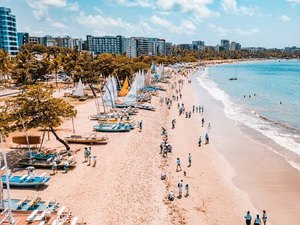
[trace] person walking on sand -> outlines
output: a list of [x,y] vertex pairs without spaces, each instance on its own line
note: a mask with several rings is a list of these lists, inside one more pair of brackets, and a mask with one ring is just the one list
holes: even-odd
[[89,148],[85,147],[84,152],[84,162],[87,162],[88,156],[88,149]]
[[53,175],[55,175],[57,172],[57,163],[54,159],[53,161],[52,168]]
[[198,142],[198,147],[200,147],[202,142],[201,136],[200,135]]
[[209,136],[207,131],[205,135],[206,143],[207,145],[209,142]]
[[93,166],[91,167],[96,167],[97,157],[95,154],[93,157]]
[[188,197],[189,195],[189,185],[187,183],[185,186],[186,195],[184,196]]
[[194,114],[195,110],[195,105],[193,105],[192,113],[193,112]]
[[188,160],[189,166],[187,167],[191,167],[192,157],[190,152],[188,156]]
[[244,217],[246,221],[246,225],[251,225],[252,215],[251,217],[250,211],[247,211],[247,213]]
[[198,107],[196,107],[196,113],[198,113]]
[[168,198],[170,201],[173,201],[175,198],[174,192],[172,191],[170,191]]
[[178,185],[179,197],[183,196],[182,195],[183,184],[183,180],[180,180],[182,181],[178,183]]
[[202,127],[204,127],[204,122],[205,124],[204,116],[201,121],[202,123]]
[[254,225],[261,225],[261,220],[259,216],[259,214],[257,214],[257,216],[254,221]]
[[142,129],[143,123],[141,120],[139,123],[139,130],[141,133]]
[[[179,158],[177,158],[176,163],[176,170],[177,172],[182,170],[181,166],[181,162]],[[180,169],[180,170],[179,171],[179,169]]]
[[263,224],[266,225],[267,221],[267,217],[266,210],[263,210],[262,221],[263,219]]

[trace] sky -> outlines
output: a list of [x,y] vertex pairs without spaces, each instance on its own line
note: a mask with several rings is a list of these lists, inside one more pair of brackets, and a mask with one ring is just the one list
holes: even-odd
[[300,0],[0,0],[0,6],[9,7],[17,18],[17,32],[29,32],[31,36],[41,36],[45,35],[78,37],[85,38],[88,34],[96,36],[112,35],[156,37],[163,38],[172,43],[190,43],[198,40],[205,41],[206,46],[219,44],[221,39],[226,39],[238,42],[244,47],[253,47],[281,48],[289,46],[300,46]]

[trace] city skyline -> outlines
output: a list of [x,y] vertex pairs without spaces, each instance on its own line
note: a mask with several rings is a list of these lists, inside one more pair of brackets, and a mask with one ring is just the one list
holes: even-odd
[[190,43],[195,40],[203,40],[208,45],[217,45],[222,38],[240,42],[244,46],[249,46],[273,48],[281,48],[289,46],[300,46],[300,40],[295,38],[300,35],[300,31],[297,26],[297,22],[300,21],[300,0],[278,0],[274,1],[268,0],[263,1],[255,0],[251,1],[245,0],[194,0],[190,1],[180,0],[106,0],[100,1],[46,0],[42,1],[36,0],[3,0],[1,6],[10,7],[17,20],[17,31],[28,32],[33,36],[41,36],[46,35],[63,36],[68,35],[83,38],[88,34],[97,36],[112,35],[137,36],[147,36],[163,38],[175,44],[184,43]]

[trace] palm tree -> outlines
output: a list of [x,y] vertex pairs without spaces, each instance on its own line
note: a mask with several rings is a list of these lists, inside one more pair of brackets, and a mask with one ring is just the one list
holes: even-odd
[[1,81],[8,80],[9,78],[8,74],[11,66],[11,61],[8,53],[3,49],[1,50],[0,51],[0,79]]

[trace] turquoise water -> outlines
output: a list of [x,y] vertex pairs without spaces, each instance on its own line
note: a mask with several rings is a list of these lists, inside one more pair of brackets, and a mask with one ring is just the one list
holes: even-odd
[[[207,68],[199,73],[198,80],[200,85],[204,87],[213,97],[223,103],[226,116],[243,124],[257,131],[290,152],[297,157],[286,157],[295,167],[300,168],[299,158],[300,154],[300,60],[281,60],[279,61],[272,61],[250,62],[234,64],[225,64]],[[230,81],[230,77],[236,77],[238,80]],[[282,155],[287,156],[288,154],[277,152]]]
[[[233,100],[254,111],[260,115],[275,122],[300,130],[300,60],[289,61],[285,60],[283,61],[274,61],[251,63],[231,64],[213,67],[209,70],[209,74],[212,80],[216,82],[218,86],[231,96]],[[229,77],[236,77],[239,79],[235,81],[229,81]],[[250,94],[252,98],[248,98]]]

